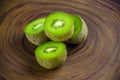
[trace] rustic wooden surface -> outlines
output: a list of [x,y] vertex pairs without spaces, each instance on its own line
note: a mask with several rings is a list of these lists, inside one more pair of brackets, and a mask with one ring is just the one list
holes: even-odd
[[[109,0],[0,0],[0,80],[120,80],[120,6]],[[68,58],[64,65],[61,67],[57,69],[51,70],[46,70],[39,66],[36,61],[34,55],[34,50],[36,46],[33,45],[27,41],[24,35],[23,31],[26,24],[32,20],[33,20],[39,17],[44,17],[48,15],[50,13],[56,11],[66,11],[66,12],[75,14],[79,15],[85,20],[88,25],[89,30],[89,34],[87,40],[81,48],[79,44],[78,46],[69,45],[68,52]]]

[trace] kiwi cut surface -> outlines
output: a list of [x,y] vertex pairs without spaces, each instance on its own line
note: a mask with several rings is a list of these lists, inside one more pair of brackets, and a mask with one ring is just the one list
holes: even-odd
[[42,43],[47,41],[48,39],[45,34],[44,31],[44,24],[45,18],[40,18],[35,20],[34,20],[28,24],[26,26],[24,30],[26,36],[29,41],[35,45],[37,45],[42,44]]
[[61,42],[54,41],[51,41],[47,42],[43,44],[42,44],[36,48],[35,53],[36,59],[39,64],[43,67],[47,69],[53,69],[58,67],[64,63],[66,59],[67,55],[67,52],[65,44],[64,44]]
[[72,38],[76,37],[81,31],[82,29],[82,21],[80,17],[76,15],[72,15],[74,20],[74,34],[73,32]]
[[[71,39],[68,40],[69,43],[76,44],[80,44],[78,43],[82,44],[87,38],[88,34],[88,29],[87,25],[83,19],[81,17],[76,15],[77,17],[72,16],[75,18],[76,18],[80,17],[78,18],[81,19],[81,20],[80,22],[80,20],[79,20],[75,20],[76,25],[75,23],[74,27],[78,27],[76,29],[80,28],[79,29],[79,30],[80,31],[74,30],[78,32],[74,33],[76,32],[72,33],[76,35],[73,35]],[[81,26],[78,25],[81,24],[81,22],[82,21],[82,25],[83,26],[79,25]],[[76,21],[77,21],[77,22],[76,23]]]
[[63,12],[53,12],[55,13],[51,13],[50,16],[49,14],[45,21],[45,28],[44,29],[46,34],[51,40],[56,41],[65,41],[69,39],[71,36],[72,38],[72,35],[74,31],[74,21],[72,16],[67,13]]

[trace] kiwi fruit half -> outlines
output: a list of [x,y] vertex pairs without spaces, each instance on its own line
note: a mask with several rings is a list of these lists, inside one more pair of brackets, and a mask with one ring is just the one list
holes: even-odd
[[72,38],[74,38],[81,32],[82,28],[82,21],[80,17],[76,15],[72,15],[74,20],[74,34],[73,32]]
[[68,40],[69,43],[76,44],[80,44],[78,43],[82,44],[86,39],[88,34],[88,28],[85,22],[80,16],[74,15],[73,14],[74,22],[74,28],[75,26],[74,30],[75,28],[72,38]]
[[38,46],[35,51],[35,54],[37,62],[43,67],[47,69],[53,69],[58,67],[64,63],[66,59],[67,55],[67,52],[65,44],[61,43],[63,42],[53,41],[48,41],[50,42],[45,42],[45,43]]
[[66,41],[72,37],[74,30],[74,22],[73,18],[70,14],[63,12],[54,12],[49,15],[48,16],[45,21],[45,25],[44,29],[46,34],[51,40],[56,41]]
[[26,26],[24,30],[26,36],[29,41],[35,45],[39,45],[42,44],[42,43],[47,41],[48,39],[45,34],[44,31],[44,24],[45,18],[40,18],[35,20],[34,20],[28,24]]

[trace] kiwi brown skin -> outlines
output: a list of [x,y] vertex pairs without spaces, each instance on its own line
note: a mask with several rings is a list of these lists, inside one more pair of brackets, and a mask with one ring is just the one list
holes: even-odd
[[80,33],[75,37],[68,40],[68,43],[75,44],[81,44],[87,39],[88,33],[88,29],[87,25],[84,20],[80,17],[82,21],[82,29]]
[[25,34],[28,40],[29,41],[33,44],[37,46],[49,40],[47,36],[45,35],[44,31],[43,31],[39,33],[34,35]]

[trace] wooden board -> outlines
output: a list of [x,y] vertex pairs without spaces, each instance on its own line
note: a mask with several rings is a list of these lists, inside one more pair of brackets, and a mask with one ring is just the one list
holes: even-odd
[[[120,34],[120,6],[109,0],[3,0],[1,1],[0,2],[0,80],[120,80]],[[88,38],[82,47],[78,46],[69,45],[68,52],[68,56],[67,60],[64,65],[59,68],[52,70],[47,70],[39,66],[35,59],[34,54],[34,50],[37,46],[32,45],[26,38],[23,31],[26,24],[30,22],[30,21],[40,17],[44,17],[48,15],[50,13],[55,11],[63,11],[74,14],[80,15],[86,22],[88,26],[89,32]]]

